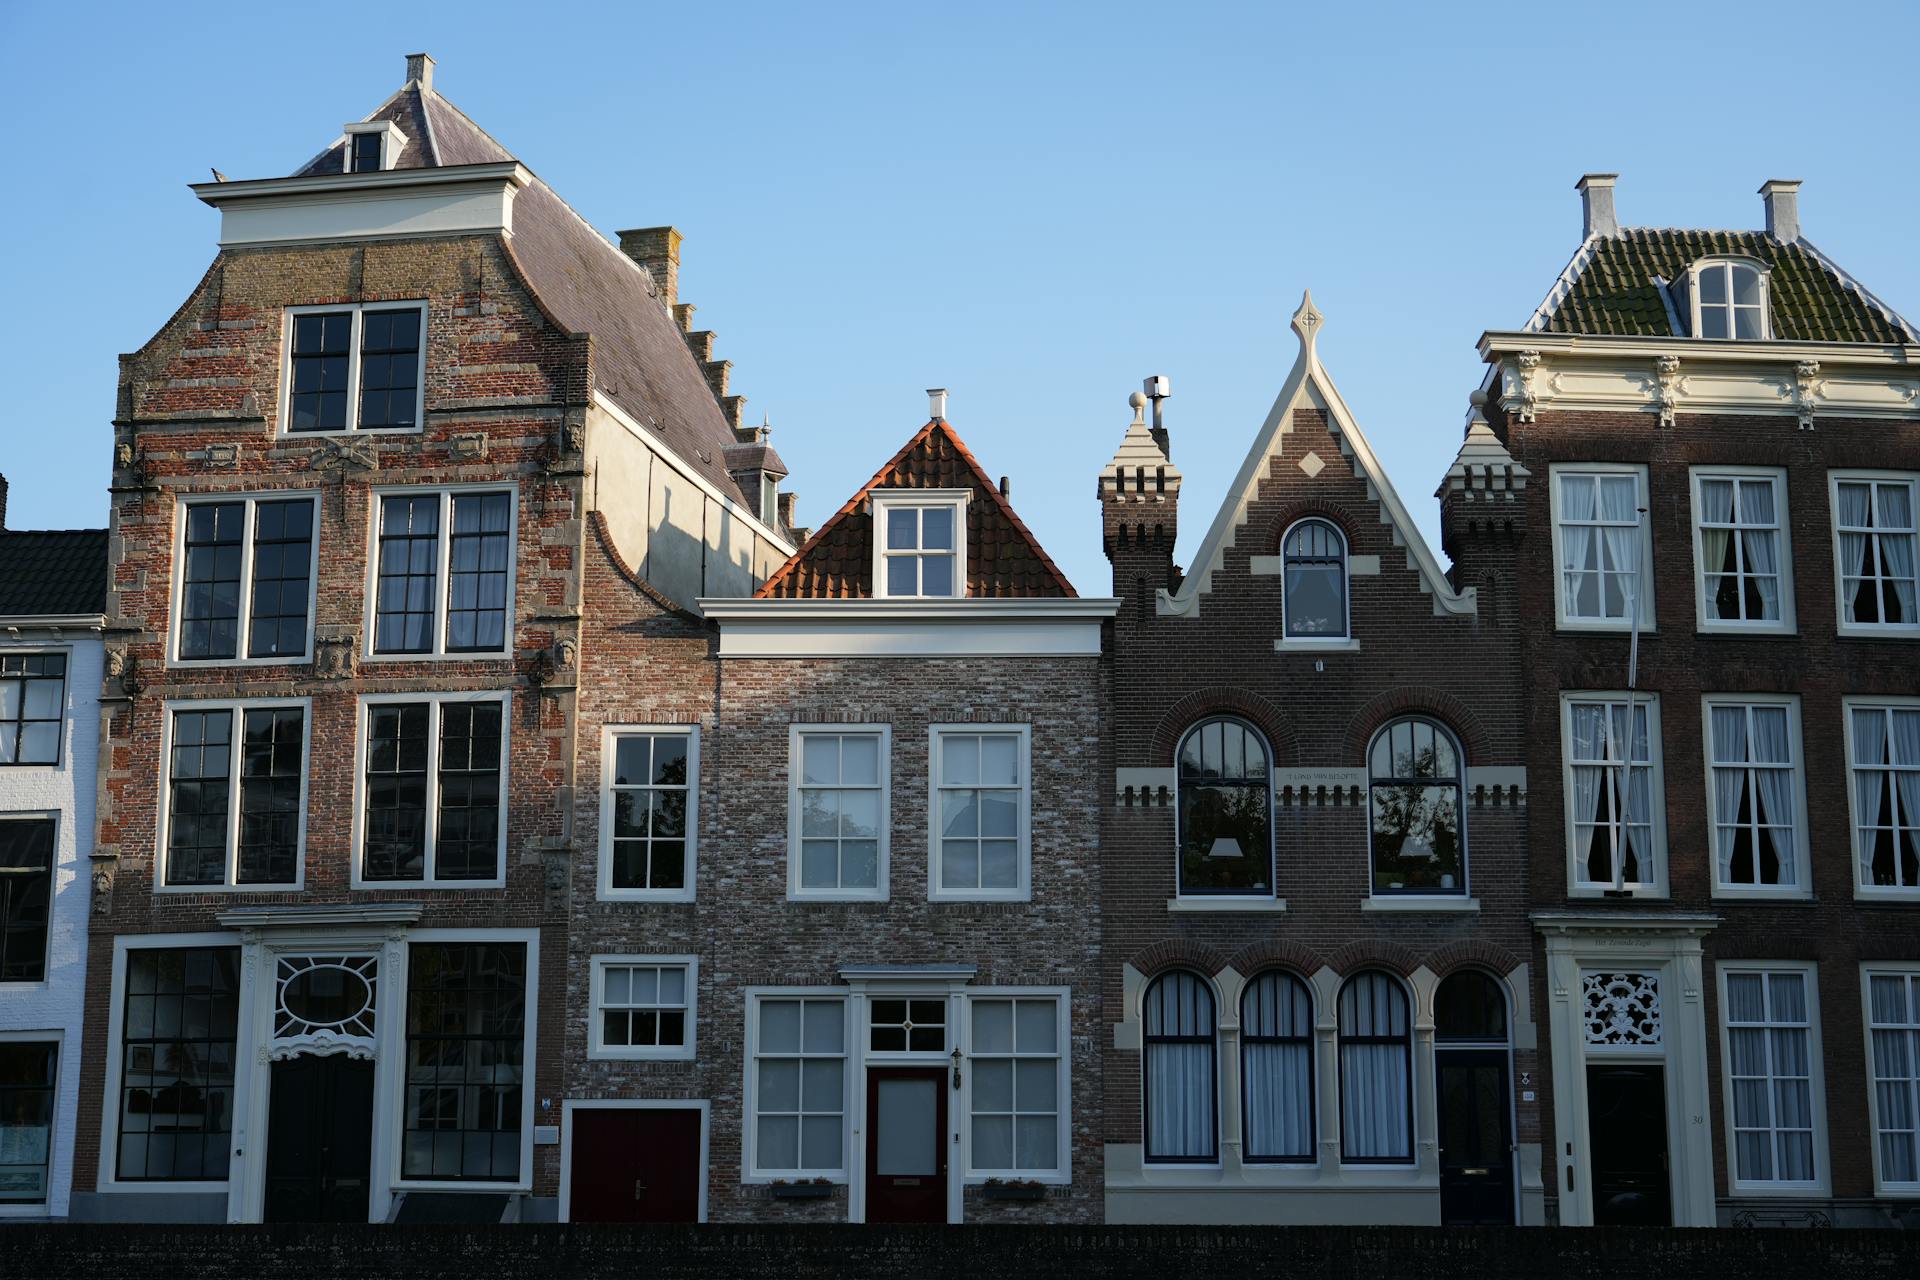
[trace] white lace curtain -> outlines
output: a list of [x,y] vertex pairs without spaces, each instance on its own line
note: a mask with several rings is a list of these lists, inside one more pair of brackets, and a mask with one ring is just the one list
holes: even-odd
[[[1920,710],[1874,707],[1854,709],[1852,717],[1860,877],[1862,885],[1889,884],[1913,887],[1920,879],[1907,870],[1920,856],[1920,784]],[[1882,842],[1887,843],[1887,865],[1882,876],[1878,863]],[[1887,792],[1890,776],[1895,793],[1889,806]]]
[[[1597,882],[1649,883],[1654,879],[1651,863],[1651,785],[1647,706],[1633,705],[1631,739],[1628,730],[1629,705],[1622,703],[1574,703],[1571,709],[1571,720],[1575,818],[1579,836],[1577,852],[1582,881]],[[1597,847],[1603,842],[1608,861],[1604,866],[1596,859]]]
[[1312,1100],[1313,1019],[1310,999],[1304,984],[1291,974],[1270,972],[1250,982],[1242,1003],[1243,1071],[1246,1103],[1245,1154],[1252,1159],[1312,1159],[1314,1155]]
[[1814,1179],[1808,1014],[1804,975],[1797,973],[1734,973],[1727,976],[1729,1044],[1733,1097],[1737,1175],[1742,1180],[1808,1182]]
[[1357,1160],[1411,1161],[1410,1067],[1411,1053],[1407,999],[1400,987],[1385,974],[1364,973],[1351,978],[1340,994],[1339,1012],[1342,1136],[1344,1157]]
[[1196,974],[1174,971],[1155,980],[1144,1001],[1147,1121],[1146,1154],[1149,1159],[1211,1161],[1217,1157],[1215,1110],[1215,1011],[1211,988]]

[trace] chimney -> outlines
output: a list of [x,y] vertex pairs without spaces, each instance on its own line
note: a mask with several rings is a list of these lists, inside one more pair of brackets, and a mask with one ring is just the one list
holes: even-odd
[[1170,459],[1170,438],[1164,423],[1163,401],[1171,396],[1170,379],[1163,375],[1154,375],[1143,380],[1143,391],[1152,404],[1152,423],[1150,434],[1162,453]]
[[426,53],[413,53],[406,56],[406,83],[418,82],[422,91],[431,91],[433,83],[434,59]]
[[947,390],[943,388],[933,388],[927,390],[930,406],[929,412],[931,420],[946,421],[946,410]]
[[1581,192],[1583,205],[1584,238],[1600,237],[1611,238],[1618,236],[1619,226],[1615,210],[1614,189],[1618,175],[1614,173],[1590,173],[1582,176],[1575,188]]
[[1768,180],[1759,190],[1763,198],[1766,232],[1773,238],[1783,243],[1792,243],[1800,238],[1801,232],[1798,208],[1798,194],[1801,180]]
[[793,529],[795,525],[795,504],[797,500],[797,494],[782,490],[776,494],[776,504],[779,523],[789,529]]
[[647,228],[618,231],[619,247],[634,261],[649,271],[664,303],[670,308],[677,305],[677,277],[682,236],[673,226]]

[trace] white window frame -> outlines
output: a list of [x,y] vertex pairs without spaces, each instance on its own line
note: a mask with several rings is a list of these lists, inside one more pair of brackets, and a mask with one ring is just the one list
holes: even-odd
[[[198,493],[180,498],[175,504],[172,538],[172,565],[166,657],[167,665],[188,668],[295,665],[313,662],[321,536],[321,495],[318,488],[220,493]],[[306,642],[302,652],[296,655],[256,658],[247,656],[251,635],[256,518],[255,509],[259,503],[306,500],[312,504],[312,536],[309,555]],[[181,658],[180,643],[186,581],[185,534],[188,508],[201,505],[223,505],[244,502],[239,614],[237,621],[236,655],[232,658]]]
[[[887,901],[890,891],[891,769],[891,725],[886,723],[840,723],[807,722],[789,724],[788,785],[788,900],[792,901]],[[802,887],[801,875],[802,784],[801,755],[803,737],[810,734],[864,735],[877,737],[880,811],[876,856],[876,884],[871,888],[846,889],[842,887],[829,890]]]
[[[285,307],[282,329],[282,349],[279,361],[280,385],[275,440],[363,437],[418,434],[425,430],[425,400],[429,310],[426,299],[395,299],[381,302],[350,302]],[[415,425],[409,427],[359,428],[361,354],[364,312],[395,311],[412,308],[420,312],[420,339],[416,377]],[[294,321],[299,315],[351,313],[347,383],[347,427],[338,430],[290,431]],[[390,164],[390,158],[383,156],[383,163]]]
[[[1920,697],[1889,695],[1850,695],[1842,698],[1843,733],[1846,756],[1846,785],[1849,820],[1849,849],[1853,864],[1854,894],[1856,898],[1902,901],[1920,900],[1920,883],[1910,886],[1880,886],[1869,884],[1864,877],[1861,857],[1859,797],[1855,774],[1858,767],[1854,734],[1854,711],[1859,710],[1920,710]],[[1893,769],[1888,766],[1888,786],[1893,786]]]
[[[1871,1152],[1875,1193],[1882,1196],[1906,1199],[1920,1198],[1920,1181],[1893,1181],[1886,1177],[1883,1167],[1880,1136],[1881,1126],[1878,1091],[1873,1068],[1873,1033],[1875,1029],[1872,1012],[1871,979],[1875,976],[1903,977],[1920,984],[1920,962],[1898,962],[1870,961],[1860,963],[1860,986],[1864,1056],[1862,1066],[1869,1110],[1869,1128],[1867,1144]],[[1920,1048],[1920,1034],[1912,1037],[1909,1048]]]
[[[1716,967],[1725,1150],[1729,1193],[1737,1197],[1792,1196],[1828,1192],[1831,1175],[1825,1119],[1825,1096],[1817,963],[1806,961],[1739,961],[1720,961]],[[1727,979],[1733,975],[1797,975],[1803,978],[1808,1020],[1809,1090],[1814,1178],[1806,1181],[1740,1179],[1739,1173],[1735,1115],[1733,1061]],[[1768,1105],[1774,1106],[1771,1086]]]
[[[405,692],[360,695],[356,706],[351,853],[351,887],[355,889],[495,889],[504,887],[510,811],[512,739],[512,695],[510,691],[484,690],[464,692]],[[431,703],[428,739],[426,818],[428,823],[424,865],[427,875],[419,879],[364,879],[367,737],[370,708],[377,705]],[[500,821],[496,853],[496,875],[488,879],[441,879],[431,876],[437,865],[441,707],[447,704],[497,702],[501,707]]]
[[[74,702],[74,649],[69,645],[10,644],[0,647],[0,656],[20,658],[48,656],[61,656],[64,662],[59,703],[60,716],[53,760],[44,761],[10,761],[0,764],[0,778],[17,777],[23,772],[62,770],[70,764],[73,745],[68,740],[76,722],[72,713]],[[9,732],[28,722],[23,717],[0,722],[0,733]],[[26,677],[6,677],[21,680],[22,713],[24,709]],[[31,723],[49,723],[36,717]]]
[[[696,899],[700,772],[700,727],[696,724],[607,724],[602,728],[598,884],[598,899],[608,901],[692,902]],[[618,739],[641,736],[680,736],[687,739],[687,764],[688,768],[685,853],[685,886],[681,889],[626,888],[613,886],[614,846],[614,768]]]
[[[698,981],[698,957],[691,955],[620,955],[592,955],[590,985],[589,1059],[605,1060],[693,1061],[696,1056]],[[608,968],[628,966],[682,969],[685,974],[685,1024],[684,1044],[677,1046],[609,1046],[603,1042],[603,1020],[606,972]]]
[[[1692,532],[1697,630],[1704,634],[1757,634],[1790,635],[1797,631],[1788,477],[1784,468],[1757,466],[1695,466],[1689,468],[1690,517]],[[1774,489],[1777,543],[1776,551],[1780,617],[1776,620],[1727,620],[1710,616],[1702,521],[1702,483],[1708,479],[1737,481],[1770,480]],[[1737,486],[1735,516],[1738,512]]]
[[[1920,475],[1912,472],[1855,469],[1829,471],[1829,491],[1832,539],[1835,570],[1834,589],[1838,630],[1842,635],[1885,638],[1911,638],[1920,635],[1920,617],[1909,623],[1862,623],[1850,619],[1844,584],[1845,566],[1842,556],[1839,493],[1841,483],[1877,485],[1903,484],[1908,488],[1910,507],[1916,524],[1920,526]],[[1910,535],[1914,542],[1916,573],[1920,577],[1920,532]],[[1920,583],[1916,583],[1916,595],[1920,595]]]
[[0,1043],[52,1045],[55,1054],[53,1091],[54,1107],[49,1123],[47,1158],[47,1186],[38,1200],[0,1202],[0,1221],[11,1219],[47,1219],[55,1199],[57,1169],[65,1162],[65,1172],[71,1173],[73,1126],[67,1126],[63,1143],[61,1119],[62,1082],[67,1076],[69,1064],[65,1056],[70,1048],[65,1027],[0,1029]]
[[[1701,695],[1701,738],[1703,754],[1708,854],[1713,897],[1723,899],[1806,899],[1812,896],[1806,787],[1806,761],[1799,695],[1727,692]],[[1793,798],[1796,806],[1794,832],[1795,881],[1791,884],[1773,886],[1729,884],[1720,880],[1718,824],[1716,820],[1712,712],[1716,706],[1759,707],[1784,707],[1787,713],[1789,741],[1793,752]]]
[[343,156],[342,173],[370,172],[353,168],[353,148],[356,135],[373,133],[381,135],[381,158],[379,172],[393,169],[409,140],[394,122],[386,120],[347,123],[344,127],[345,150]]
[[[968,537],[967,508],[973,495],[971,489],[878,489],[870,491],[873,555],[873,598],[950,600],[968,597]],[[954,591],[949,595],[933,596],[920,593],[904,596],[891,596],[887,582],[887,515],[892,509],[948,508],[953,512],[954,544]],[[893,554],[925,555],[930,553],[918,548]]]
[[1740,338],[1735,335],[1733,294],[1729,277],[1728,302],[1713,306],[1727,310],[1730,332],[1723,338],[1707,339],[1717,341],[1771,341],[1770,269],[1763,263],[1739,256],[1719,255],[1701,259],[1690,265],[1686,275],[1689,306],[1689,334],[1698,340],[1703,337],[1703,304],[1701,298],[1700,277],[1705,270],[1743,267],[1754,271],[1758,277],[1760,330],[1757,338]]
[[1616,619],[1575,617],[1566,612],[1561,481],[1562,476],[1632,476],[1636,484],[1636,506],[1639,516],[1640,563],[1635,576],[1635,608],[1639,615],[1639,630],[1643,635],[1656,632],[1655,588],[1652,557],[1648,469],[1645,464],[1595,462],[1591,463],[1555,463],[1549,465],[1549,494],[1554,605],[1556,629],[1566,631],[1627,632],[1633,629],[1632,617]]
[[[1352,626],[1352,605],[1353,583],[1351,543],[1346,531],[1327,516],[1309,514],[1291,522],[1283,532],[1279,544],[1282,625],[1279,646],[1285,649],[1324,649],[1351,650],[1355,644]],[[1295,636],[1289,632],[1287,619],[1290,605],[1287,583],[1288,543],[1296,529],[1309,522],[1324,525],[1332,531],[1339,543],[1339,567],[1342,580],[1343,615],[1340,632]]]
[[[748,987],[743,994],[745,1018],[744,1063],[742,1100],[741,1181],[747,1185],[821,1178],[836,1184],[848,1184],[857,1126],[853,1123],[854,1085],[863,1058],[856,1047],[864,1028],[854,1026],[854,1002],[845,986],[786,987]],[[760,1004],[764,1001],[829,1000],[841,1005],[843,1022],[841,1124],[841,1164],[838,1169],[762,1169],[758,1163],[758,1083]],[[787,1058],[797,1055],[781,1053],[768,1056]],[[798,1055],[829,1058],[831,1055]]]
[[[429,486],[388,486],[372,488],[369,500],[365,582],[364,636],[360,657],[366,662],[496,661],[513,656],[515,643],[519,538],[519,485],[507,482]],[[508,563],[503,644],[499,650],[447,651],[447,621],[451,591],[449,570],[454,498],[461,495],[503,493],[508,495]],[[384,502],[388,497],[435,496],[440,500],[439,528],[436,540],[434,623],[433,645],[429,650],[415,653],[379,652],[375,650],[378,612],[380,532]]]
[[[156,894],[201,893],[277,893],[303,890],[312,760],[313,714],[311,697],[251,699],[172,699],[162,702],[162,731],[158,764],[159,786],[156,803],[153,890]],[[246,711],[297,708],[302,711],[302,732],[300,798],[294,879],[288,882],[237,883],[243,718]],[[172,884],[167,881],[171,808],[171,752],[175,713],[179,711],[204,712],[227,711],[235,724],[229,747],[229,810],[227,822],[225,880],[218,884]]]
[[1604,897],[1609,887],[1581,881],[1577,871],[1577,818],[1573,807],[1575,763],[1573,757],[1572,720],[1574,703],[1618,704],[1633,701],[1647,712],[1649,747],[1649,795],[1652,851],[1655,873],[1652,880],[1628,886],[1618,880],[1619,859],[1615,858],[1616,887],[1634,897],[1663,898],[1669,895],[1669,854],[1665,816],[1664,766],[1659,694],[1655,692],[1563,690],[1560,699],[1560,724],[1564,822],[1567,857],[1567,881],[1569,897]]
[[[961,1049],[965,1063],[959,1126],[964,1185],[979,1185],[990,1179],[1036,1182],[1047,1185],[1069,1185],[1072,1180],[1072,1150],[1071,989],[1066,987],[988,987],[966,989],[961,1011],[962,1026],[956,1043]],[[973,1153],[973,1092],[978,1072],[973,1038],[975,1002],[1035,1001],[1052,1000],[1056,1011],[1057,1119],[1055,1167],[1052,1171],[980,1168],[975,1165]],[[981,1054],[986,1058],[1033,1061],[1047,1055],[1003,1053]]]
[[[1031,764],[1031,725],[1026,723],[931,723],[928,730],[928,891],[929,901],[1027,901],[1031,899],[1031,819],[1033,782]],[[1016,841],[1017,877],[1013,888],[950,889],[943,886],[942,835],[940,828],[940,794],[945,789],[940,780],[941,752],[945,735],[1011,735],[1017,737],[1016,758],[1020,783]]]

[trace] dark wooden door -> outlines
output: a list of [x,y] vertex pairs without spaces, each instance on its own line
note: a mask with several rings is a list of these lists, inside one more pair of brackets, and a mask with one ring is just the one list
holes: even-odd
[[1508,1054],[1498,1049],[1442,1049],[1435,1052],[1439,1105],[1441,1207],[1443,1223],[1450,1225],[1513,1224],[1514,1198]]
[[568,1218],[573,1222],[693,1223],[699,1221],[701,1111],[689,1108],[580,1108],[573,1113]]
[[1668,1141],[1663,1070],[1660,1065],[1594,1064],[1587,1066],[1588,1140],[1594,1221],[1598,1225],[1671,1225],[1672,1215],[1668,1161]]
[[319,1057],[304,1055],[272,1064],[264,1211],[265,1221],[362,1222],[369,1221],[374,1063],[338,1055]]
[[871,1222],[945,1223],[947,1219],[947,1071],[943,1068],[878,1068],[867,1072],[866,1221]]

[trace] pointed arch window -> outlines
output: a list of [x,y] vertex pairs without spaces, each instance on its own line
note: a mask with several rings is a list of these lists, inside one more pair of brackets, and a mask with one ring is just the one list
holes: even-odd
[[1347,981],[1339,997],[1339,1053],[1342,1160],[1351,1163],[1412,1163],[1411,1022],[1406,994],[1398,983],[1382,972],[1364,972]]
[[1177,797],[1179,859],[1178,890],[1182,896],[1230,894],[1270,895],[1274,892],[1272,826],[1271,755],[1263,736],[1247,722],[1228,717],[1215,717],[1193,726],[1183,738],[1178,756]]
[[1305,983],[1293,974],[1275,971],[1261,974],[1248,984],[1242,999],[1241,1026],[1243,1097],[1244,1156],[1247,1160],[1278,1163],[1311,1163],[1315,1157],[1313,1061],[1314,1029],[1312,1000]]
[[1348,592],[1348,548],[1344,533],[1328,520],[1312,516],[1290,526],[1282,541],[1284,568],[1283,610],[1285,635],[1290,639],[1313,640],[1345,640],[1350,636]]
[[1438,722],[1424,717],[1407,717],[1389,723],[1376,733],[1369,754],[1371,825],[1372,890],[1376,894],[1466,894],[1467,880],[1462,754],[1452,733]]
[[1144,1101],[1145,1160],[1163,1163],[1212,1163],[1218,1158],[1216,1012],[1212,988],[1199,974],[1175,970],[1158,977],[1147,990],[1144,1002]]

